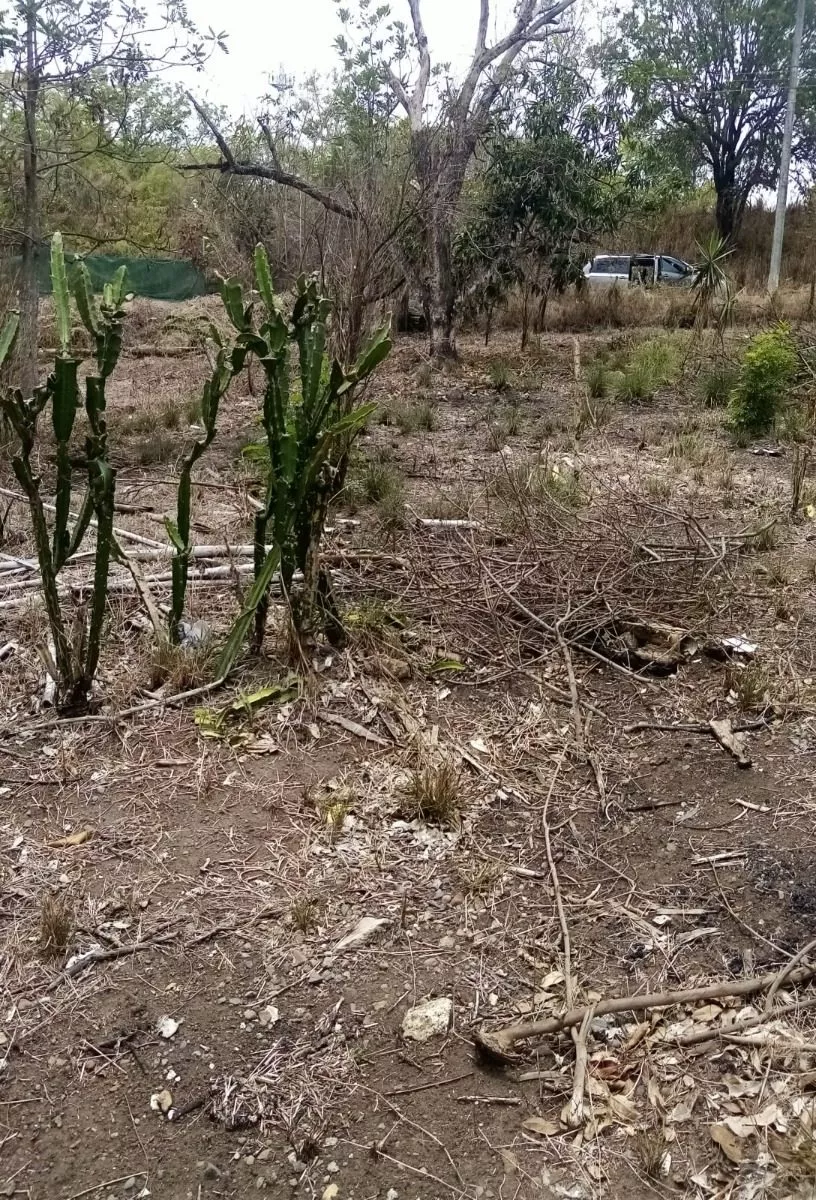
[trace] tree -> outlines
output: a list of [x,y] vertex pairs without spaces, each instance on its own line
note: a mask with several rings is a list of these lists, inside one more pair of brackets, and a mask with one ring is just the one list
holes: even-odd
[[[362,345],[368,311],[397,292],[404,281],[404,269],[395,251],[396,239],[414,208],[410,189],[406,137],[394,117],[396,102],[384,82],[379,57],[383,48],[377,34],[384,10],[362,11],[353,25],[355,45],[338,38],[342,69],[325,87],[314,77],[299,85],[288,78],[273,80],[269,94],[260,99],[257,121],[230,123],[193,99],[202,124],[220,151],[220,161],[183,163],[181,170],[217,173],[213,209],[230,204],[239,250],[262,241],[270,254],[276,278],[290,284],[302,270],[316,270],[334,302],[333,341],[344,360],[352,361]],[[280,185],[276,197],[260,194],[259,186]]]
[[479,202],[475,215],[462,228],[456,242],[458,272],[464,275],[460,287],[487,312],[489,329],[492,308],[511,286],[519,286],[523,300],[522,349],[526,345],[533,301],[537,306],[536,325],[542,327],[548,297],[582,280],[582,269],[597,235],[615,228],[633,194],[624,176],[618,175],[619,159],[618,135],[607,116],[592,100],[591,89],[574,62],[554,60],[530,82],[487,143],[487,164],[478,182]]
[[[455,356],[454,321],[457,292],[453,263],[453,242],[458,211],[467,174],[480,140],[487,134],[498,100],[518,77],[529,51],[559,31],[556,21],[576,0],[559,0],[553,5],[540,0],[518,0],[510,30],[489,45],[490,0],[480,0],[474,52],[463,80],[457,88],[448,81],[441,66],[434,67],[419,0],[407,0],[411,25],[391,20],[388,6],[371,7],[370,0],[358,0],[358,14],[342,6],[339,11],[346,30],[338,45],[346,70],[370,69],[370,89],[377,95],[379,110],[389,114],[395,107],[382,99],[389,94],[406,119],[413,196],[402,187],[400,209],[387,232],[387,245],[399,248],[407,274],[420,293],[429,323],[431,354],[440,357]],[[300,192],[346,220],[365,223],[368,217],[356,195],[329,185],[315,183],[308,175],[284,162],[272,137],[268,137],[266,159],[238,157],[222,131],[200,105],[196,107],[209,128],[220,153],[220,161],[190,165],[189,169],[212,169],[229,174],[259,178]],[[382,253],[383,237],[371,239],[374,247]]]
[[[44,184],[95,154],[112,151],[127,126],[133,103],[151,72],[159,67],[181,62],[201,66],[215,42],[223,46],[223,36],[211,32],[201,40],[188,16],[183,0],[163,0],[151,21],[143,9],[109,0],[13,0],[0,28],[0,63],[5,69],[0,81],[0,98],[8,111],[19,115],[23,186],[18,237],[22,260],[19,286],[20,332],[18,340],[18,383],[28,395],[37,384],[38,292],[38,261],[43,251],[42,195]],[[44,125],[57,118],[45,148],[42,139]],[[78,142],[66,136],[66,130],[82,130]]]
[[[716,195],[716,226],[722,238],[737,238],[747,201],[756,188],[775,186],[779,163],[794,13],[792,5],[780,0],[636,0],[620,19],[618,37],[609,39],[601,58],[620,99],[631,97],[634,130],[649,130],[659,139],[680,141],[683,154],[690,151],[698,166],[712,177]],[[812,23],[803,43],[803,86],[800,90],[800,112],[811,110],[816,67],[816,30]],[[803,153],[808,135],[805,121],[798,121],[799,149]]]

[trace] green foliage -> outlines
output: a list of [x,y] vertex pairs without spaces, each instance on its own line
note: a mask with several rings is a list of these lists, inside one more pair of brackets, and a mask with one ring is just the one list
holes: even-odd
[[568,285],[583,283],[582,269],[595,236],[615,228],[622,210],[623,194],[608,184],[619,158],[610,114],[601,112],[576,64],[564,58],[545,79],[527,82],[530,90],[521,114],[510,109],[495,124],[487,165],[474,196],[474,216],[462,226],[454,249],[460,289],[469,308],[490,313],[513,286],[520,284],[525,301],[525,332],[530,301],[535,300],[541,313],[550,294],[562,292]]
[[764,433],[771,428],[787,397],[787,392],[796,372],[797,360],[796,348],[789,327],[784,323],[753,336],[745,353],[740,368],[738,381],[730,399],[728,414],[729,425],[735,432],[751,435]]
[[[18,390],[0,395],[0,408],[17,435],[19,445],[11,465],[28,501],[54,655],[47,654],[48,668],[55,679],[61,708],[86,708],[98,663],[107,598],[110,560],[116,546],[113,531],[115,473],[107,457],[106,382],[118,360],[125,300],[124,273],[106,287],[98,312],[90,303],[87,270],[80,262],[72,282],[79,314],[96,348],[96,371],[89,371],[84,381],[84,404],[88,430],[85,441],[86,491],[72,530],[69,524],[74,468],[69,448],[82,397],[78,377],[79,360],[70,354],[71,316],[68,279],[60,234],[55,234],[50,252],[60,348],[51,374],[29,399]],[[69,625],[58,586],[59,571],[79,547],[92,519],[97,523],[93,586],[89,614],[79,609]],[[40,478],[36,468],[40,445],[38,418],[50,406],[56,448],[57,470],[53,533],[49,536]],[[0,337],[0,347],[10,350],[14,337],[8,324]]]
[[[211,375],[203,386],[200,403],[200,418],[204,428],[202,435],[196,439],[183,460],[178,487],[176,521],[165,518],[165,524],[175,552],[172,562],[172,601],[168,616],[168,628],[171,642],[178,643],[180,636],[180,624],[184,611],[188,578],[191,546],[191,514],[192,470],[197,462],[210,446],[216,435],[219,406],[235,375],[243,370],[248,351],[246,347],[226,347],[214,325],[209,333],[214,356],[211,362]],[[227,282],[222,288],[222,297],[227,304]],[[259,287],[264,282],[259,277]]]
[[[620,10],[618,29],[604,40],[599,63],[610,98],[630,108],[629,137],[668,150],[662,160],[685,162],[687,179],[698,179],[703,170],[712,176],[717,193],[716,216],[719,235],[727,239],[738,232],[745,206],[754,188],[775,186],[779,155],[795,6],[768,0],[636,0]],[[812,105],[806,88],[798,108],[797,139],[801,155],[812,138]],[[816,29],[808,20],[802,52],[803,78],[810,79],[816,57]]]
[[677,379],[681,366],[681,349],[679,343],[666,335],[662,338],[650,338],[636,345],[623,359],[622,368],[611,376],[616,398],[627,403],[640,403],[652,400],[658,390]]
[[488,377],[491,387],[495,390],[501,392],[506,390],[509,386],[511,373],[508,364],[503,359],[494,359],[489,363],[488,370]]
[[732,282],[726,270],[726,263],[733,251],[722,237],[713,232],[706,242],[697,244],[698,262],[692,286],[692,302],[691,311],[695,329],[700,330],[705,329],[713,319],[716,330],[721,340],[725,330],[733,320],[734,305],[736,299]]
[[[279,568],[283,595],[288,599],[294,629],[302,647],[309,647],[319,627],[339,636],[341,629],[327,569],[320,559],[320,546],[328,507],[345,474],[347,458],[354,439],[361,432],[376,406],[355,404],[355,389],[388,355],[391,345],[388,329],[379,330],[351,368],[344,368],[336,359],[329,367],[326,346],[330,302],[319,294],[316,281],[300,278],[291,311],[286,312],[274,293],[265,249],[260,244],[255,251],[255,277],[262,301],[260,319],[256,321],[252,304],[246,302],[238,280],[226,280],[221,295],[236,337],[231,362],[239,355],[255,354],[265,374],[262,418],[269,456],[264,507],[255,520],[254,584],[220,654],[217,670],[221,678],[229,672],[253,622],[253,646],[260,650],[265,631],[270,583]],[[299,387],[291,387],[290,362],[295,353]],[[207,425],[206,405],[202,405],[202,417]]]
[[593,399],[604,399],[609,395],[612,389],[612,383],[611,374],[606,364],[596,358],[590,361],[586,366],[584,374],[584,380],[588,395]]

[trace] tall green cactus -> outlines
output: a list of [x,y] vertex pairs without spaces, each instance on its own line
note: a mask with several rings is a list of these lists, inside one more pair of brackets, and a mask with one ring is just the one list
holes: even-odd
[[[94,342],[97,370],[88,374],[85,381],[85,406],[88,428],[85,444],[87,463],[86,491],[72,530],[69,525],[74,474],[70,446],[81,398],[78,371],[80,360],[71,354],[71,316],[69,280],[60,233],[52,237],[51,272],[59,348],[52,373],[28,400],[18,390],[0,396],[0,407],[17,434],[20,444],[11,464],[27,498],[42,579],[43,594],[55,652],[59,704],[66,709],[86,706],[98,663],[107,598],[109,567],[114,544],[113,529],[115,473],[107,459],[106,382],[116,364],[121,348],[125,293],[124,268],[105,288],[97,309],[86,266],[81,262],[73,272],[72,287],[80,317]],[[94,585],[89,618],[80,613],[68,628],[58,588],[58,573],[80,545],[93,517],[97,525],[94,561]],[[56,449],[56,487],[53,529],[49,537],[40,479],[34,468],[39,416],[49,404]],[[0,363],[4,346],[10,350],[14,335],[7,324],[0,337]]]
[[216,436],[219,405],[235,375],[243,369],[247,353],[246,347],[226,347],[217,328],[210,326],[210,339],[216,350],[211,375],[202,388],[201,415],[204,432],[203,436],[196,439],[183,461],[177,495],[177,513],[175,522],[166,517],[165,524],[175,551],[171,566],[172,578],[172,600],[168,619],[170,640],[176,644],[179,640],[180,622],[184,612],[189,570],[191,523],[191,504],[192,470],[196,463],[209,447]]
[[[254,622],[253,648],[260,650],[265,632],[270,584],[277,567],[298,635],[308,646],[320,624],[330,631],[340,623],[332,599],[330,576],[320,560],[320,543],[340,461],[374,410],[375,405],[354,406],[354,389],[385,359],[391,348],[389,329],[380,329],[353,367],[345,369],[335,360],[329,368],[326,350],[330,302],[319,294],[315,279],[298,279],[296,299],[288,315],[275,297],[266,251],[259,244],[255,253],[255,278],[263,309],[257,324],[252,305],[245,302],[240,284],[232,279],[223,286],[225,309],[236,332],[236,344],[259,357],[265,378],[262,418],[269,452],[269,467],[264,508],[256,517],[254,543],[255,580],[242,611],[231,630],[218,662],[218,675],[225,676],[231,668]],[[297,348],[299,386],[292,388],[290,378],[291,348]]]

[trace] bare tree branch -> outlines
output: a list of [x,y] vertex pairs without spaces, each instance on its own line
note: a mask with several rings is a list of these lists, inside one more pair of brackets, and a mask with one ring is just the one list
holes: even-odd
[[422,124],[422,116],[431,70],[431,64],[428,40],[421,14],[420,0],[408,0],[419,56],[419,74],[410,99],[410,105],[408,111],[412,126],[416,130],[420,129]]
[[202,121],[212,134],[221,155],[221,161],[217,163],[180,164],[180,170],[218,170],[224,174],[265,179],[300,192],[320,203],[325,209],[352,220],[360,215],[353,206],[321,188],[280,167],[270,134],[261,122],[273,159],[272,165],[236,160],[226,139],[204,109],[192,95],[188,93],[189,99]]

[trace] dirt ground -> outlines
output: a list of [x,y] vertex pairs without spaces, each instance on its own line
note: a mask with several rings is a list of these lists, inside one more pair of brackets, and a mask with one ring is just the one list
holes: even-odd
[[[789,517],[793,443],[731,444],[719,411],[702,409],[689,375],[645,404],[588,403],[581,374],[591,357],[631,335],[545,336],[523,355],[504,333],[487,348],[466,338],[459,372],[431,376],[418,341],[402,340],[372,391],[386,415],[365,433],[327,543],[350,638],[293,677],[274,627],[263,659],[242,666],[234,686],[180,708],[155,703],[205,679],[174,665],[163,677],[140,601],[117,567],[96,717],[72,722],[41,706],[43,617],[24,570],[0,577],[0,697],[0,932],[0,1195],[44,1198],[305,1196],[336,1200],[816,1196],[816,992],[782,968],[801,969],[816,937],[814,816],[816,557],[808,487],[797,519]],[[125,357],[110,404],[122,529],[164,544],[163,516],[173,514],[173,478],[203,367],[199,355]],[[240,449],[258,436],[257,399],[244,389],[226,400],[218,439],[197,473],[195,531],[200,544],[249,542],[257,471]],[[226,577],[193,574],[190,614],[220,633],[246,579],[234,562]],[[501,1062],[477,1049],[475,1035],[560,1015],[571,1003],[591,1009],[582,1025],[519,1041]],[[710,987],[722,995],[640,1012],[593,1013],[603,998]],[[22,505],[8,496],[0,554],[20,560],[31,553]],[[443,1000],[440,1030],[424,1041],[405,1036],[406,1013],[431,999]],[[749,726],[734,756],[711,732],[711,718]],[[435,810],[418,811],[416,797],[430,778],[448,785]],[[168,598],[160,561],[141,563],[160,602]],[[744,982],[769,973],[778,986],[740,995]],[[138,339],[162,346],[163,312]],[[265,704],[249,699],[264,685],[283,682]],[[577,1058],[587,1072],[571,1111]],[[0,485],[17,489],[5,454]]]

